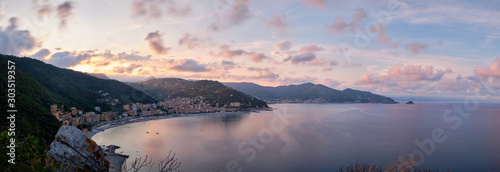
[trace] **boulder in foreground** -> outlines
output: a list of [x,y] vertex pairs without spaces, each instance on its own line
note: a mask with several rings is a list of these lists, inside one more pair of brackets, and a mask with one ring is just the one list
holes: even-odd
[[91,139],[86,137],[83,132],[76,128],[71,126],[62,126],[58,131],[55,137],[55,139],[50,145],[45,152],[51,159],[55,161],[55,167],[60,167],[62,163],[63,171],[109,171],[109,162],[105,159],[105,155],[103,151],[99,145]]

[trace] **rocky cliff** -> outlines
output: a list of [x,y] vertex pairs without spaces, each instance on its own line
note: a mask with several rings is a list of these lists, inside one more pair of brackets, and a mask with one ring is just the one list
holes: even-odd
[[105,159],[105,155],[102,149],[92,139],[85,137],[84,133],[78,129],[74,127],[70,126],[62,126],[58,131],[55,137],[55,139],[50,145],[45,152],[54,160],[57,166],[64,165],[64,171],[109,171],[109,162]]

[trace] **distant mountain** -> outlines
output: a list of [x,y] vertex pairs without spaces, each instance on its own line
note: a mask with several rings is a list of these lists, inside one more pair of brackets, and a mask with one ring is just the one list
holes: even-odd
[[191,97],[202,96],[209,102],[214,105],[218,102],[221,106],[228,105],[232,102],[240,102],[245,107],[267,107],[267,104],[263,101],[226,86],[216,81],[204,80],[193,81],[176,78],[151,78],[142,82],[128,83],[133,87],[146,93],[159,100],[170,99],[178,97]]
[[100,79],[110,80],[109,79],[111,78],[107,77],[104,73],[88,73],[88,74]]
[[354,90],[349,88],[342,91],[330,88],[320,84],[306,83],[298,85],[292,85],[273,87],[262,86],[254,83],[243,82],[239,83],[232,82],[224,83],[225,85],[245,93],[267,101],[278,101],[287,99],[290,100],[306,101],[311,102],[336,103],[398,103],[391,98],[364,91]]
[[[93,111],[95,106],[100,106],[102,111],[115,110],[120,110],[121,105],[138,102],[143,103],[154,103],[156,100],[140,91],[128,85],[116,80],[103,79],[97,78],[89,74],[57,67],[32,58],[21,58],[13,56],[1,55],[3,59],[12,61],[16,63],[16,68],[35,80],[48,90],[53,95],[53,101],[49,102],[43,102],[47,109],[49,108],[48,103],[55,104],[64,105],[65,109],[68,110],[73,107],[87,111]],[[114,101],[116,98],[118,102]]]

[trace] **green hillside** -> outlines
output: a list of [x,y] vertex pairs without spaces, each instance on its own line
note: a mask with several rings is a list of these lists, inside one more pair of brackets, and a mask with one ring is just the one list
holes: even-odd
[[225,85],[250,95],[257,97],[257,98],[270,101],[288,99],[301,100],[316,99],[320,99],[324,102],[331,103],[398,103],[392,99],[388,97],[383,96],[364,91],[355,90],[351,89],[346,89],[342,91],[330,88],[326,86],[320,84],[306,83],[298,85],[292,85],[273,87],[267,87],[252,83],[223,83]]
[[0,67],[0,89],[2,92],[0,98],[0,103],[5,116],[0,119],[0,124],[2,132],[0,137],[1,143],[0,159],[2,159],[0,171],[8,171],[27,170],[23,169],[33,163],[31,162],[35,154],[43,155],[43,150],[53,139],[58,130],[61,125],[57,119],[53,116],[49,110],[49,105],[53,102],[57,102],[60,97],[50,91],[36,80],[31,77],[24,72],[18,69],[15,72],[15,88],[16,92],[15,101],[15,108],[17,112],[15,115],[15,136],[17,149],[16,160],[16,166],[11,166],[7,161],[8,157],[7,152],[10,149],[3,149],[8,145],[11,138],[7,134],[10,123],[6,117],[11,115],[4,112],[9,109],[7,101],[7,86],[8,82],[7,75],[7,60],[4,56],[0,56]]
[[239,102],[246,107],[267,107],[266,103],[256,98],[245,94],[224,85],[216,81],[202,80],[197,81],[193,81],[176,78],[161,78],[159,79],[150,79],[144,82],[128,83],[132,86],[150,95],[159,100],[170,99],[180,97],[190,97],[203,96],[208,101],[212,104],[219,103],[221,106],[230,104],[232,102]]
[[[25,135],[28,133],[37,137],[43,138],[43,142],[47,144],[50,142],[60,126],[59,121],[49,112],[49,105],[53,102],[57,102],[61,97],[51,92],[41,84],[21,70],[17,69],[15,75],[15,84],[16,96],[15,109],[19,110],[16,116],[16,128],[20,132],[19,135]],[[5,67],[0,68],[0,81],[1,83],[0,88],[2,92],[0,100],[4,112],[9,109],[7,101],[7,61],[3,55],[0,59],[0,65]],[[2,127],[9,127],[8,122],[5,117],[0,119]],[[3,128],[2,131],[7,130]],[[16,62],[16,68],[18,65]]]
[[[75,107],[88,111],[93,111],[93,107],[98,106],[104,111],[113,110],[119,110],[121,105],[134,102],[149,103],[154,103],[156,100],[145,94],[123,83],[116,80],[100,79],[90,75],[90,74],[80,72],[54,66],[35,59],[27,58],[20,58],[12,56],[8,56],[2,55],[2,57],[15,62],[17,69],[24,71],[54,94],[57,95],[54,100],[53,104],[64,104],[67,111],[71,107]],[[119,102],[113,105],[109,102],[117,98]],[[103,93],[110,93],[106,94],[103,97]]]
[[[5,67],[0,68],[0,89],[2,93],[0,96],[0,103],[4,112],[9,109],[7,100],[8,82],[8,61],[14,62],[15,70],[15,108],[17,112],[15,116],[15,125],[16,133],[14,137],[16,140],[16,165],[12,166],[7,163],[8,155],[6,154],[9,149],[4,149],[9,143],[11,137],[7,135],[10,123],[6,117],[7,113],[4,117],[0,119],[2,132],[0,135],[1,153],[0,157],[3,161],[0,164],[0,171],[40,171],[43,167],[43,151],[53,139],[58,130],[61,125],[57,119],[52,115],[49,109],[51,104],[65,105],[65,110],[68,112],[70,107],[76,107],[85,111],[94,111],[93,107],[98,106],[104,111],[111,110],[119,110],[122,104],[134,102],[149,103],[155,102],[156,100],[124,83],[114,80],[99,79],[88,74],[67,69],[59,68],[35,59],[27,58],[22,58],[6,55],[0,55],[0,65]],[[118,99],[118,102],[112,103],[108,100]]]

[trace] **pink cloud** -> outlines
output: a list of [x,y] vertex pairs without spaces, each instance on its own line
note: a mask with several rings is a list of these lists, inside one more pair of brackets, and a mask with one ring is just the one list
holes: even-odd
[[[365,87],[363,88],[381,92],[389,92],[420,93],[424,92],[429,93],[442,93],[444,92],[457,93],[457,91],[461,91],[465,94],[471,83],[469,80],[462,79],[461,77],[451,78],[449,74],[452,73],[452,69],[436,69],[432,66],[410,65],[395,64],[387,69],[385,72],[378,74],[365,74],[354,83],[354,85]],[[444,77],[447,73],[449,77]]]
[[309,44],[311,45],[302,46],[300,49],[300,51],[313,52],[326,50],[324,48],[319,46],[315,44]]
[[60,27],[62,28],[66,27],[68,20],[73,14],[72,12],[74,8],[74,2],[70,1],[67,1],[61,4],[56,8],[57,12],[57,15],[60,21]]
[[163,44],[163,40],[159,31],[155,31],[157,32],[149,32],[145,39],[146,40],[149,42],[149,46],[152,51],[156,54],[167,54],[170,49],[170,48],[164,46]]
[[322,71],[325,72],[329,72],[333,70],[333,67],[326,67],[328,68],[323,68]]
[[368,18],[368,16],[363,8],[356,8],[355,12],[353,14],[352,19],[352,23],[353,23],[359,26],[359,25],[364,19]]
[[180,45],[184,45],[189,49],[193,49],[202,45],[203,44],[210,42],[211,42],[211,38],[210,37],[204,38],[199,38],[188,33],[186,33],[180,40],[179,38],[178,44]]
[[288,23],[287,19],[285,15],[275,15],[277,16],[273,16],[272,20],[268,21],[266,20],[265,22],[267,27],[270,28],[274,28],[279,30],[281,32],[279,33],[286,34],[287,32],[287,28],[289,24]]
[[344,20],[344,17],[343,16],[339,16],[339,18],[338,16],[331,27],[330,25],[330,31],[335,34],[343,34],[346,29],[348,25]]
[[260,63],[265,59],[270,58],[265,55],[261,53],[249,52],[248,55],[249,55],[251,60],[255,62]]
[[396,49],[400,48],[399,47],[399,44],[403,42],[405,38],[404,35],[402,35],[400,40],[398,40],[393,44],[393,48]]
[[417,42],[412,42],[414,43],[407,44],[405,47],[405,49],[410,50],[413,54],[417,54],[421,51],[428,48],[429,46],[428,44],[424,44]]
[[438,83],[434,86],[433,87],[438,90],[456,91],[465,90],[469,88],[470,88],[470,82],[466,80],[450,79],[446,79],[441,82]]
[[319,9],[324,9],[329,0],[302,0],[303,3],[309,6],[315,7]]
[[269,57],[262,53],[253,52],[249,52],[239,49],[234,50],[230,50],[230,47],[227,45],[223,45],[219,47],[221,51],[217,53],[210,51],[209,53],[211,56],[222,57],[230,59],[241,56],[245,55],[249,56],[252,61],[259,63],[263,62],[263,60],[268,59],[269,59]]
[[[442,79],[444,75],[448,73],[452,73],[451,69],[442,70],[436,69],[432,66],[427,66],[423,67],[420,65],[411,65],[395,64],[388,69],[386,74],[377,76],[378,75],[369,74],[363,75],[355,84],[362,85],[367,84],[390,83],[397,84],[394,82],[405,81],[411,82],[428,81],[438,81]],[[402,82],[398,84],[407,83],[406,82]]]
[[214,16],[216,20],[210,25],[210,29],[217,31],[228,28],[234,26],[238,26],[245,22],[253,16],[250,9],[251,0],[233,0],[231,4],[224,0],[222,1],[217,1],[221,3],[217,5],[216,12]]
[[286,40],[283,40],[279,41],[272,45],[277,49],[275,50],[281,51],[285,51],[290,49],[293,45],[294,44],[290,41]]
[[362,21],[368,18],[368,16],[363,8],[357,8],[353,14],[351,18],[351,23],[349,23],[349,24],[344,21],[344,17],[342,16],[337,17],[332,26],[330,26],[330,32],[334,33],[335,34],[341,34],[345,32],[353,32],[357,29],[360,28]]
[[241,56],[246,53],[245,51],[240,49],[234,50],[230,50],[230,47],[227,45],[221,45],[220,47],[221,51],[217,53],[210,51],[209,54],[213,56],[217,56],[231,59],[231,58],[239,56]]
[[338,65],[338,62],[336,60],[332,59],[328,59],[324,57],[320,57],[322,58],[316,58],[312,60],[308,63],[308,65],[315,66],[326,66],[324,65],[334,66]]
[[476,67],[474,70],[475,76],[485,78],[491,77],[496,78],[500,78],[500,56],[499,56],[489,65],[491,66],[485,67],[484,66]]
[[419,65],[417,66],[411,65],[407,65],[405,66],[401,64],[397,64],[391,67],[390,67],[387,73],[388,75],[386,76],[399,80],[408,80],[419,81],[423,80],[436,81],[441,80],[442,77],[447,73],[452,73],[451,69],[441,70],[434,70],[433,66],[425,66],[425,68]]
[[281,40],[272,45],[276,48],[274,49],[276,50],[272,51],[272,55],[279,56],[280,56],[283,51],[287,51],[288,50],[293,46],[293,42],[286,40]]
[[181,7],[173,0],[133,0],[131,6],[132,12],[134,17],[140,17],[160,19],[163,15],[167,15],[179,17],[182,16],[186,16],[191,12],[191,8],[189,6]]
[[346,81],[340,81],[332,79],[322,79],[318,81],[320,82],[319,83],[323,84],[323,85],[333,88],[337,87],[344,83]]
[[133,71],[143,72],[142,71],[142,69],[140,69],[144,66],[140,64],[133,64],[135,63],[131,64],[125,67],[126,66],[114,66],[112,71],[115,73],[129,74],[134,72]]
[[45,15],[51,15],[54,10],[50,2],[51,1],[42,1],[40,2],[36,0],[35,0],[31,2],[33,6],[36,11],[38,17],[41,18]]
[[316,59],[316,55],[314,53],[310,52],[304,52],[299,54],[298,54],[294,56],[290,56],[284,60],[284,62],[291,61],[293,64],[297,64],[309,62],[315,59]]
[[378,36],[378,38],[377,43],[380,44],[386,44],[390,43],[391,39],[387,37],[387,31],[386,29],[382,29]]
[[365,30],[367,33],[378,34],[378,37],[377,44],[388,44],[392,41],[391,40],[387,35],[387,25],[384,23],[378,24],[377,22],[377,24],[371,27],[367,28],[365,28]]
[[193,59],[185,59],[177,61],[177,64],[171,67],[170,69],[178,71],[187,72],[206,72],[211,70],[207,65],[203,64],[201,64],[197,61]]
[[376,84],[381,82],[378,76],[376,76],[372,74],[366,74],[362,76],[362,77],[355,83],[359,85],[370,84]]
[[256,79],[277,79],[279,78],[279,74],[274,73],[271,69],[267,68],[250,67],[246,70],[257,72],[257,75],[251,76],[245,78]]

